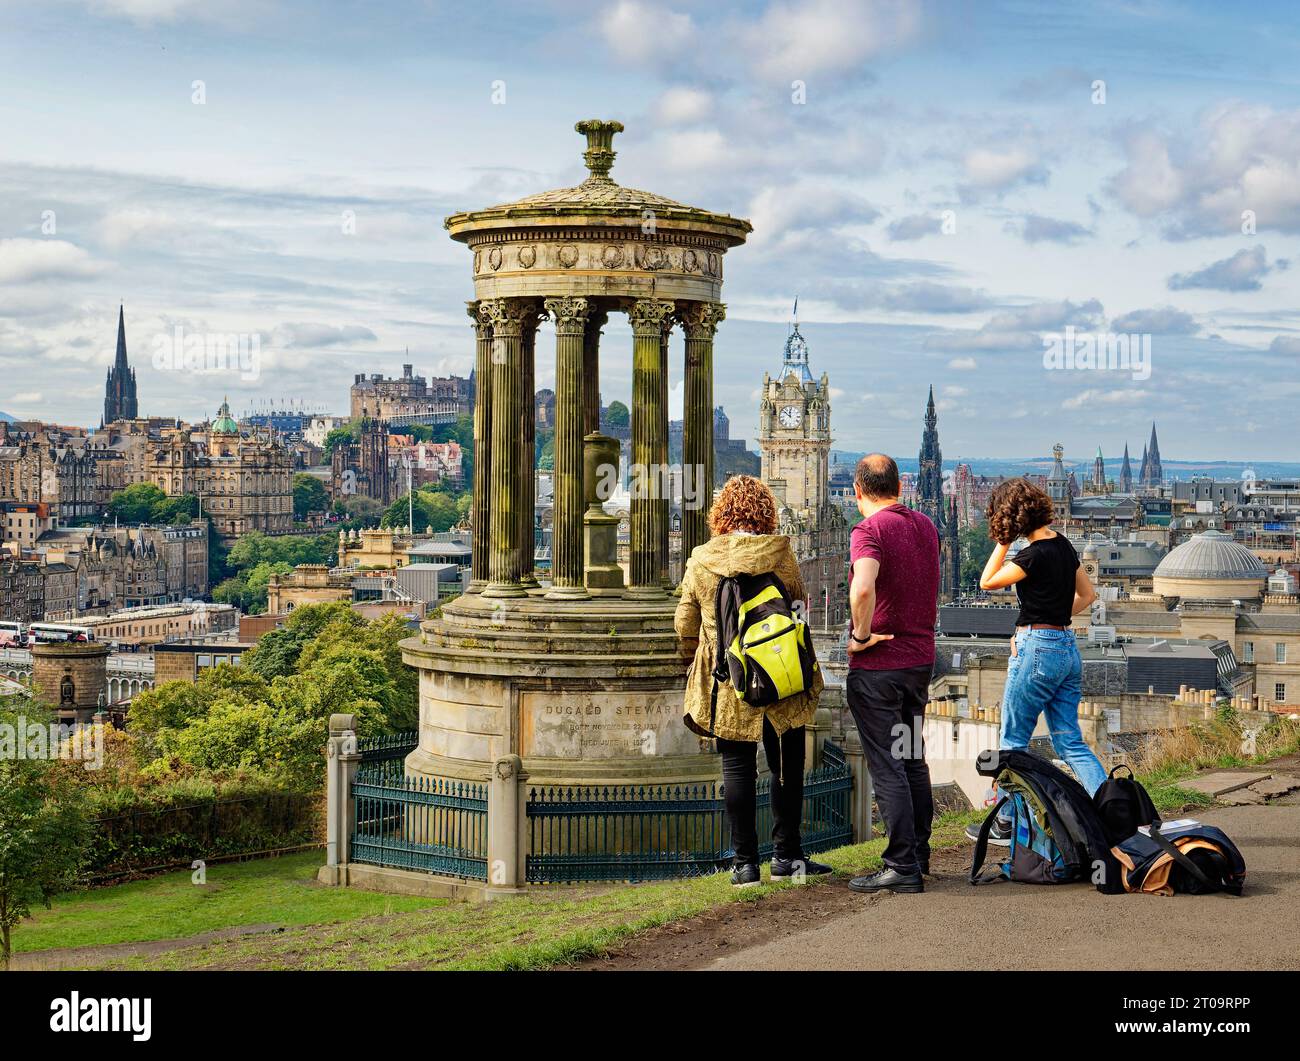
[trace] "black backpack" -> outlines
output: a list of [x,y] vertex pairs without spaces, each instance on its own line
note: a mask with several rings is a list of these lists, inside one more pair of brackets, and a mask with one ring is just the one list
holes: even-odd
[[807,622],[797,613],[782,581],[773,573],[739,575],[720,578],[716,600],[716,643],[713,693],[716,698],[717,683],[729,682],[739,698],[748,705],[760,709],[811,689],[818,667]]
[[[1162,820],[1145,788],[1136,780],[1130,768],[1123,763],[1111,769],[1108,779],[1094,792],[1093,802],[1101,820],[1111,847],[1115,846],[1132,837],[1140,827],[1149,825],[1158,830]],[[1116,776],[1119,770],[1127,771],[1128,776]]]
[[[1103,894],[1118,894],[1124,890],[1119,863],[1113,854],[1104,826],[1092,800],[1080,784],[1044,758],[1026,750],[1006,749],[982,752],[977,761],[977,772],[997,779],[1004,796],[985,819],[977,841],[970,872],[971,884],[1008,880],[1037,883],[1065,883],[1090,880]],[[1001,805],[1012,802],[1014,824],[1010,858],[996,873],[980,876],[988,848],[988,836]]]

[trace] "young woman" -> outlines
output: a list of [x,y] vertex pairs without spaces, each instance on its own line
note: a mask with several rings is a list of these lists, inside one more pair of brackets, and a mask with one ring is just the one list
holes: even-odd
[[793,601],[803,601],[805,590],[789,538],[777,534],[776,500],[767,486],[753,477],[741,475],[728,479],[713,505],[708,518],[713,537],[693,550],[685,570],[674,624],[684,652],[692,656],[685,696],[685,724],[696,734],[715,738],[722,758],[725,803],[734,850],[733,885],[743,887],[760,883],[756,814],[757,746],[762,741],[771,775],[771,798],[775,851],[771,866],[772,878],[825,874],[832,868],[805,858],[801,845],[805,726],[813,718],[823,684],[819,670],[809,692],[786,698],[761,711],[740,701],[729,684],[720,684],[714,697],[713,671],[716,648],[716,598],[720,579],[737,575],[775,573]]
[[[1041,714],[1045,713],[1050,737],[1057,753],[1069,766],[1090,796],[1106,778],[1106,770],[1083,739],[1078,722],[1082,665],[1071,623],[1072,616],[1087,610],[1098,595],[1081,567],[1073,544],[1050,528],[1055,513],[1048,494],[1021,477],[1000,483],[989,498],[988,519],[990,537],[997,543],[984,568],[979,587],[987,591],[1015,586],[1020,607],[1002,703],[1000,746],[1005,749],[1026,749]],[[1009,822],[999,817],[990,840],[996,843],[1009,843]],[[1028,543],[1008,561],[1009,546],[1021,537]]]

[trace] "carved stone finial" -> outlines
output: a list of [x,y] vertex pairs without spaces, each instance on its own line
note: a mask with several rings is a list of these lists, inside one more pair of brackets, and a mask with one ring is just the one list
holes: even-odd
[[587,140],[587,149],[583,154],[584,162],[590,174],[586,182],[613,182],[609,176],[616,154],[612,146],[614,135],[625,130],[622,122],[591,119],[577,122],[574,130],[585,135]]

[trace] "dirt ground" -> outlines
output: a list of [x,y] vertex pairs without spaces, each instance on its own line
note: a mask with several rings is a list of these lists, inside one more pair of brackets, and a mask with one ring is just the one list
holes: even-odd
[[1242,850],[1248,870],[1245,896],[1104,896],[1088,885],[1041,886],[1000,883],[973,888],[967,880],[971,847],[935,853],[925,894],[860,896],[849,891],[845,879],[812,884],[659,928],[633,939],[611,955],[576,966],[584,970],[830,970],[1175,969],[1260,970],[1300,969],[1300,920],[1294,916],[1300,897],[1300,800],[1292,798],[1262,806],[1212,808],[1190,815],[1222,828]]

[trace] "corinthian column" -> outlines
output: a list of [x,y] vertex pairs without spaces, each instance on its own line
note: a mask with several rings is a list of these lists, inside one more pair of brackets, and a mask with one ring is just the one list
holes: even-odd
[[518,542],[521,552],[520,561],[521,583],[526,590],[541,588],[534,571],[536,545],[536,490],[535,351],[537,328],[542,316],[536,301],[526,300],[529,307],[523,319],[521,337],[521,362],[522,422],[518,442],[519,465],[517,510],[519,522]]
[[630,555],[631,581],[629,596],[647,599],[662,598],[665,594],[661,581],[663,537],[660,524],[666,519],[666,507],[660,487],[666,455],[666,390],[662,384],[664,327],[675,307],[671,301],[643,299],[632,302],[629,311],[634,339],[633,362],[631,546]]
[[667,493],[656,501],[655,521],[659,537],[659,582],[666,589],[672,589],[670,573],[670,534],[669,517],[672,500],[669,445],[669,388],[668,349],[674,321],[671,316],[664,321],[661,336],[659,378],[659,394],[658,413],[660,422],[657,436],[658,446],[654,462],[660,470],[658,481]]
[[713,340],[717,325],[725,316],[725,307],[718,303],[691,303],[681,315],[686,338],[685,349],[682,552],[683,568],[692,550],[710,537],[707,519],[712,498],[714,469],[713,421],[713,381],[712,372]]
[[599,349],[601,330],[608,321],[607,310],[589,308],[585,325],[583,347],[584,413],[583,434],[599,433],[601,425],[601,401],[599,381]]
[[476,337],[475,375],[476,381],[473,433],[474,440],[471,523],[471,580],[467,592],[481,592],[488,582],[491,463],[492,358],[492,328],[489,320],[482,315],[480,302],[467,302],[467,311],[474,322]]
[[522,335],[526,319],[535,313],[531,300],[511,299],[494,299],[480,302],[481,315],[492,327],[492,394],[488,582],[482,591],[484,597],[524,597],[519,536],[520,479],[524,480],[531,490],[531,475],[524,470],[519,459],[523,418]]
[[586,410],[584,400],[584,331],[589,307],[585,297],[548,298],[543,305],[556,324],[556,393],[554,435],[554,498],[552,528],[552,588],[547,595],[548,599],[580,599],[589,597],[584,584],[583,531],[584,496],[583,471],[583,439]]

